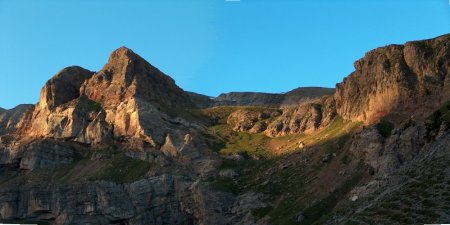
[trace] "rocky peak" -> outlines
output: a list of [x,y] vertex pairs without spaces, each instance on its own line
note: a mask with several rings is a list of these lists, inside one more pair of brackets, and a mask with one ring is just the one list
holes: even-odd
[[134,72],[137,71],[143,72],[146,71],[147,67],[153,67],[147,63],[145,63],[145,60],[131,50],[125,47],[121,47],[111,53],[109,59],[107,63],[102,70],[107,71],[116,76],[105,76],[105,79],[121,83],[125,83],[129,85],[133,79]]
[[153,104],[160,108],[190,106],[191,103],[188,95],[180,88],[176,85],[174,80],[160,71],[131,50],[125,47],[122,47],[111,53],[107,64],[97,73],[82,86],[82,93],[86,95],[89,99],[99,102],[106,108],[113,108],[118,106],[118,104],[132,98],[138,98],[142,100]]

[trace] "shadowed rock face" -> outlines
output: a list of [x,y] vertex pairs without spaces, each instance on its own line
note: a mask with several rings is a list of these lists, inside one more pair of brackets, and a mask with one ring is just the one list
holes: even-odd
[[255,106],[278,107],[283,107],[296,106],[301,104],[318,100],[322,97],[326,95],[330,95],[334,93],[334,88],[310,87],[300,87],[283,94],[266,93],[252,92],[236,92],[224,93],[213,99],[212,105],[224,105],[247,106]]
[[71,66],[73,67],[68,67],[60,71],[45,84],[41,91],[41,93],[38,107],[42,108],[53,109],[56,107],[75,99],[77,99],[80,95],[80,88],[82,83],[93,75],[94,73],[90,71],[80,67],[76,66]]
[[367,53],[363,58],[355,62],[355,71],[337,85],[335,94],[337,113],[346,119],[363,121],[367,123],[371,123],[392,112],[421,117],[426,115],[450,99],[449,95],[450,89],[450,35],[446,35],[437,38],[423,41],[408,42],[404,45],[392,45],[376,49]]

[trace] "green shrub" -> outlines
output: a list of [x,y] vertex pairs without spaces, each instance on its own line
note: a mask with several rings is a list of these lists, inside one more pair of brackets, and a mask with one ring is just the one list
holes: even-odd
[[394,124],[386,120],[381,120],[376,126],[377,129],[380,135],[381,135],[385,138],[389,137],[390,136],[392,131],[394,128]]
[[88,110],[95,111],[99,111],[103,110],[103,108],[101,104],[101,103],[91,100],[88,100],[86,104]]
[[261,218],[267,215],[273,208],[270,206],[266,206],[268,207],[257,208],[253,210],[252,211],[252,215],[253,215],[258,218]]
[[230,192],[236,194],[239,192],[239,189],[233,179],[229,178],[220,178],[222,177],[218,178],[214,181],[211,184],[212,188],[217,191],[226,192]]
[[130,157],[122,153],[115,155],[109,162],[107,166],[101,168],[90,176],[88,180],[103,180],[116,182],[120,183],[131,182],[138,180],[144,177],[149,170],[151,166],[149,162],[136,159]]

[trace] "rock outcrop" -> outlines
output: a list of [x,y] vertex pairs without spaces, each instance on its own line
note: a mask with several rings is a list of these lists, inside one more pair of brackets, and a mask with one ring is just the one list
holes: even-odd
[[11,133],[16,131],[19,125],[20,120],[24,117],[25,114],[31,110],[35,106],[31,105],[23,104],[24,105],[19,105],[12,109],[8,110],[4,110],[4,109],[0,111],[0,135],[5,135],[3,134]]
[[269,124],[264,132],[268,136],[273,137],[285,135],[289,134],[308,133],[312,132],[319,129],[328,126],[332,122],[336,115],[334,106],[334,102],[333,98],[328,97],[324,97],[321,101],[317,101],[312,103],[308,103],[294,107],[290,107],[283,109],[282,115]]
[[343,82],[337,85],[335,95],[337,113],[347,120],[357,120],[372,123],[392,112],[396,112],[408,116],[422,118],[444,103],[449,100],[450,84],[450,35],[445,35],[434,39],[420,41],[408,42],[404,45],[391,45],[370,51],[361,59],[355,62],[355,71],[345,78]]
[[255,133],[263,132],[267,127],[270,121],[281,114],[279,110],[258,110],[240,109],[230,114],[227,119],[227,124],[231,126],[233,130],[238,131],[246,132]]
[[68,67],[60,71],[45,84],[41,91],[39,102],[37,107],[40,109],[53,109],[72,100],[77,99],[80,95],[80,86],[95,73],[85,69],[77,66],[71,66],[73,67]]
[[426,142],[427,136],[427,129],[423,123],[414,123],[406,125],[406,127],[394,129],[391,135],[385,139],[376,128],[369,128],[354,136],[350,148],[355,157],[370,165],[379,176],[386,177],[396,170],[405,163],[410,161],[418,155],[420,150]]
[[254,133],[263,133],[270,137],[283,136],[283,135],[303,133],[309,133],[327,126],[332,122],[336,115],[335,110],[334,99],[330,96],[317,101],[302,104],[295,107],[288,107],[278,110],[254,110],[244,109],[238,110],[230,114],[227,120],[227,124],[231,126],[233,130]]
[[[178,87],[172,79],[151,65],[129,49],[122,47],[112,53],[107,64],[99,72],[94,73],[79,67],[69,67],[62,70],[46,83],[42,89],[40,99],[33,112],[22,118],[20,133],[21,138],[54,138],[70,140],[90,144],[106,143],[119,140],[133,148],[142,149],[146,147],[159,148],[164,142],[166,134],[170,133],[174,136],[180,130],[186,130],[181,136],[184,136],[188,132],[190,124],[175,114],[188,108],[195,107],[192,103],[188,94]],[[186,126],[183,129],[179,125]]]

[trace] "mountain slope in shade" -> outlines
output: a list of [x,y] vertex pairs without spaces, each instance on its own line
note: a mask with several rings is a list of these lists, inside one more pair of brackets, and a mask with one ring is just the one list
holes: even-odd
[[235,92],[225,93],[220,95],[214,99],[214,105],[224,105],[247,106],[256,106],[279,107],[292,106],[299,105],[303,103],[310,102],[321,98],[326,95],[330,95],[334,93],[334,88],[308,87],[300,87],[283,94],[268,93],[252,92]]

